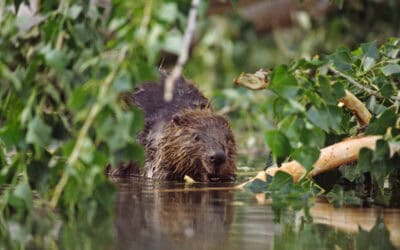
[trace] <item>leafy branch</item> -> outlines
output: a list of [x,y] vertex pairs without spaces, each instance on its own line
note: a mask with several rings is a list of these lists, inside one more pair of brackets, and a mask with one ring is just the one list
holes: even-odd
[[[86,136],[96,117],[101,110],[104,106],[105,102],[104,101],[111,85],[115,79],[122,62],[124,61],[126,54],[127,48],[123,47],[120,52],[117,58],[117,63],[113,70],[108,74],[100,88],[96,103],[92,106],[84,123],[79,133],[74,147],[69,157],[66,162],[66,167],[74,167],[75,163],[79,159],[79,155]],[[51,207],[55,208],[56,207],[61,194],[65,187],[68,181],[69,177],[68,172],[64,170],[62,175],[58,183],[55,188],[53,195],[50,202]]]

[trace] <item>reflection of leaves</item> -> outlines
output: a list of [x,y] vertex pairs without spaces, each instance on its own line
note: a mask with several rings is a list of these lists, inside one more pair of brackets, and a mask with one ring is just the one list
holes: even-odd
[[283,225],[283,229],[280,234],[275,234],[274,239],[273,249],[277,250],[296,249],[357,249],[361,250],[386,249],[396,249],[392,243],[390,238],[390,234],[382,219],[378,218],[376,223],[373,228],[369,231],[359,228],[359,233],[350,233],[342,230],[338,230],[336,227],[319,224],[309,223],[302,223],[299,228],[292,220]]
[[271,181],[271,179],[267,180],[266,182],[259,179],[254,179],[253,181],[245,185],[245,188],[252,192],[253,193],[262,193],[266,192],[267,189]]
[[356,249],[362,250],[375,249],[396,249],[391,242],[390,238],[390,234],[384,223],[382,218],[378,218],[375,225],[374,226],[369,232],[364,230],[360,226],[359,231],[359,233],[356,239],[357,247]]
[[332,204],[336,207],[341,207],[344,205],[361,205],[361,199],[357,197],[354,191],[345,191],[342,187],[338,185],[334,185],[333,189],[327,194],[327,197]]

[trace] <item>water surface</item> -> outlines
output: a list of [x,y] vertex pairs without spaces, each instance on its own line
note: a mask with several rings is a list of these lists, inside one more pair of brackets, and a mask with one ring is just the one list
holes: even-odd
[[[116,238],[115,249],[355,249],[365,247],[372,249],[393,249],[400,248],[400,210],[396,209],[362,208],[347,208],[335,209],[329,204],[323,201],[319,201],[310,209],[311,219],[306,216],[302,211],[293,211],[289,209],[282,211],[273,208],[268,200],[258,199],[252,194],[230,188],[235,184],[204,184],[198,183],[190,185],[176,182],[159,182],[135,178],[113,179],[118,188],[115,209],[114,227]],[[383,219],[377,221],[378,216]]]

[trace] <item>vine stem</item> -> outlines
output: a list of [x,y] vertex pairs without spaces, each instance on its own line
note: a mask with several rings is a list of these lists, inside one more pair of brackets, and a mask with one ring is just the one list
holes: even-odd
[[[385,98],[376,91],[372,90],[365,86],[361,84],[355,80],[351,77],[337,70],[331,66],[329,66],[329,71],[330,71],[334,74],[344,78],[350,83],[356,87],[362,90],[371,95],[373,95],[379,98],[383,99]],[[396,96],[391,96],[390,98],[394,100],[400,100],[400,98]]]
[[144,14],[140,25],[139,32],[139,37],[143,39],[144,39],[144,36],[147,32],[148,26],[150,22],[151,18],[153,4],[153,0],[148,0],[150,1],[147,1],[145,6],[144,9]]
[[[80,152],[87,134],[93,122],[97,115],[104,105],[103,101],[119,69],[121,63],[125,57],[126,52],[126,48],[123,48],[119,56],[117,66],[109,73],[100,89],[97,99],[97,101],[92,107],[89,112],[88,116],[79,132],[76,142],[72,151],[66,162],[66,166],[74,166],[79,158],[79,154]],[[64,170],[62,176],[56,186],[52,197],[49,205],[54,209],[57,205],[62,192],[68,182],[70,176],[68,172]]]
[[183,45],[180,52],[177,62],[170,75],[167,77],[165,85],[164,100],[169,102],[173,99],[173,94],[174,84],[176,80],[181,74],[184,66],[188,58],[189,51],[191,42],[196,29],[197,21],[197,16],[198,10],[201,0],[192,0],[191,7],[189,12],[189,16],[187,25],[183,40]]

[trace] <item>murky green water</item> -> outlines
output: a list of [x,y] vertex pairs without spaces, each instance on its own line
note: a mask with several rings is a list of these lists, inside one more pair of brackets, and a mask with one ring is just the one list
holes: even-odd
[[[273,209],[269,201],[251,194],[228,188],[233,184],[200,184],[188,185],[183,183],[167,182],[156,182],[140,179],[114,179],[118,189],[115,207],[114,229],[116,238],[115,243],[115,249],[364,249],[393,249],[400,248],[400,210],[396,209],[350,208],[334,209],[327,203],[319,202],[310,210],[311,220],[306,217],[303,212],[285,211]],[[382,220],[376,221],[380,215]]]

